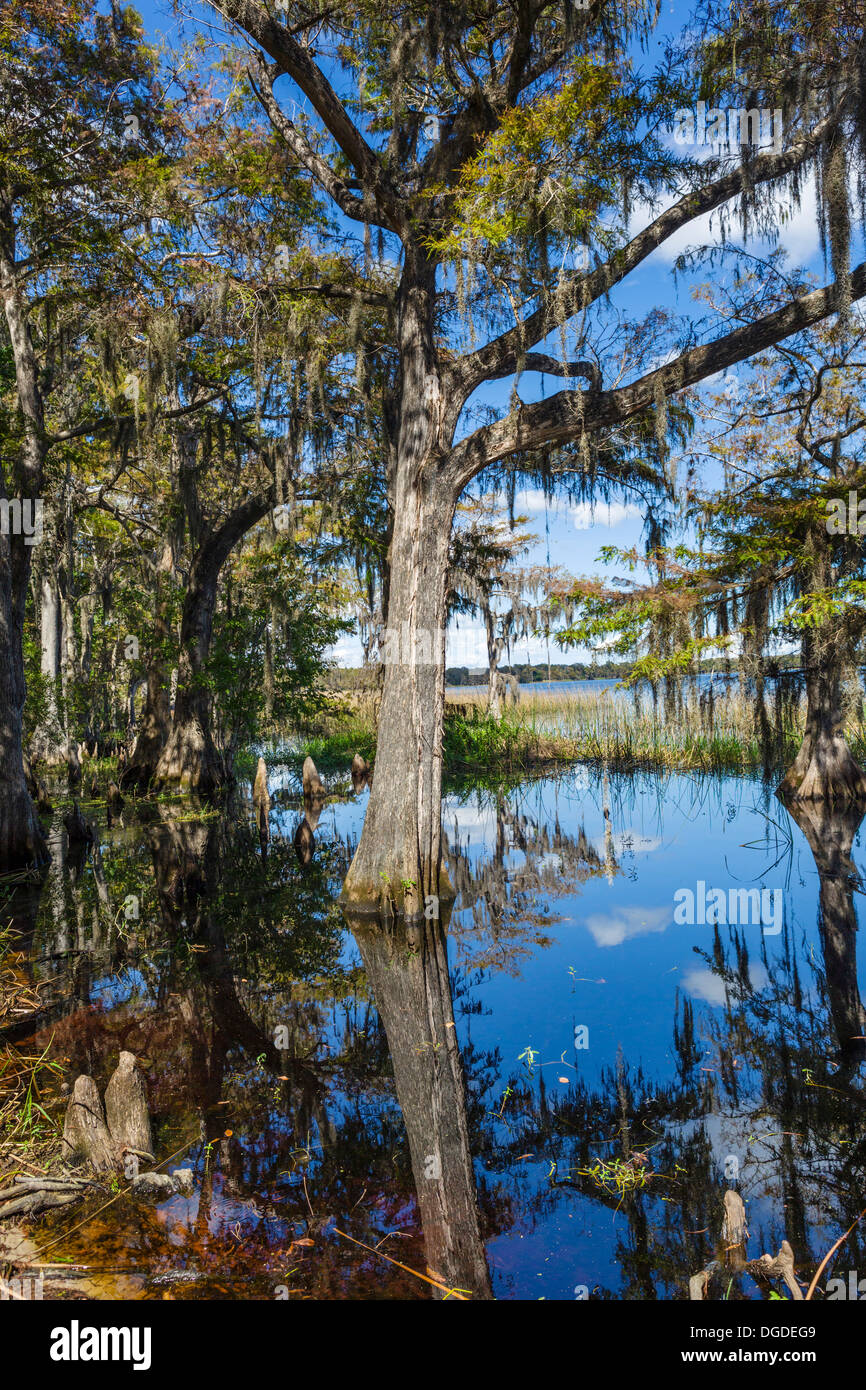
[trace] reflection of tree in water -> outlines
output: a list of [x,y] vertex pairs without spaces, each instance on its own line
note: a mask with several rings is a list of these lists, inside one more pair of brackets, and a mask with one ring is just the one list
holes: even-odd
[[475,1181],[469,1140],[463,1067],[454,1022],[444,929],[438,919],[411,926],[396,924],[391,928],[350,920],[386,1034],[393,1067],[396,1091],[407,1135],[429,1270],[450,1287],[467,1291],[476,1299],[493,1297],[479,1226]]
[[838,1059],[846,1076],[850,1076],[866,1053],[866,1015],[857,984],[856,935],[858,928],[854,898],[855,892],[862,892],[860,876],[852,860],[852,845],[866,810],[862,804],[849,802],[836,808],[825,802],[791,801],[788,810],[808,841],[819,875],[819,924],[826,977],[826,988],[839,1047]]
[[[71,997],[58,985],[55,1024],[72,1073],[84,1069],[104,1080],[122,1046],[144,1057],[160,1152],[163,1156],[189,1141],[198,1177],[195,1224],[186,1241],[186,1258],[231,1280],[231,1261],[217,1232],[230,1210],[243,1213],[231,1243],[244,1242],[245,1271],[272,1268],[264,1297],[277,1279],[273,1246],[286,1248],[295,1234],[321,1239],[315,1262],[295,1279],[321,1297],[354,1296],[366,1286],[428,1297],[431,1287],[361,1250],[321,1236],[331,1217],[369,1247],[378,1247],[387,1232],[412,1229],[413,1168],[393,1087],[387,1039],[362,970],[341,960],[343,922],[331,890],[344,871],[344,847],[326,842],[302,870],[289,840],[272,840],[265,873],[253,828],[222,820],[194,820],[166,805],[145,812],[149,877],[139,854],[128,877],[110,854],[106,859],[110,905],[99,941],[76,937],[75,957],[89,961],[95,990]],[[141,1258],[168,1269],[180,1256],[154,1223],[140,1222],[127,1211],[115,1220],[129,1230]],[[466,1269],[462,1239],[438,1261],[453,1282],[482,1296],[490,1290],[476,1229],[476,1246]],[[442,1156],[449,1179],[448,1211],[454,1210],[451,1193],[474,1191],[470,1169],[459,1182],[448,1123],[460,1108],[453,1085],[442,1093]],[[92,872],[82,877],[62,911],[85,909],[103,893]],[[383,1248],[411,1266],[420,1264],[414,1234],[410,1242],[391,1239]],[[120,906],[133,890],[141,906],[140,919],[123,926]],[[99,983],[115,976],[113,1008],[96,1008]],[[429,1214],[426,1198],[418,1206],[423,1223]]]
[[[353,923],[364,971],[341,956],[341,918],[332,900],[347,848],[323,837],[310,864],[301,870],[289,839],[274,838],[263,867],[254,828],[225,820],[194,821],[165,805],[144,810],[146,829],[95,855],[73,875],[61,853],[44,888],[40,920],[34,926],[35,894],[17,912],[39,955],[38,973],[54,982],[40,1043],[53,1035],[74,1070],[88,1070],[104,1082],[122,1046],[145,1056],[162,1155],[190,1141],[199,1184],[197,1218],[182,1257],[230,1276],[260,1269],[265,1297],[293,1237],[307,1232],[318,1247],[289,1282],[318,1297],[345,1297],[368,1291],[427,1297],[431,1288],[356,1247],[338,1245],[327,1226],[330,1217],[356,1239],[382,1251],[476,1297],[491,1297],[482,1239],[519,1220],[523,1231],[582,1202],[615,1220],[622,1298],[685,1297],[689,1275],[717,1256],[728,1279],[736,1260],[718,1244],[725,1156],[739,1156],[739,1189],[751,1206],[753,1254],[790,1240],[801,1276],[860,1210],[866,1160],[860,1075],[864,1011],[856,985],[853,842],[860,816],[796,808],[819,872],[822,963],[798,953],[790,921],[772,956],[743,931],[716,932],[703,957],[724,1003],[713,1011],[678,998],[673,1035],[676,1076],[663,1086],[628,1059],[589,1082],[549,1094],[542,1071],[528,1081],[501,1076],[499,1056],[456,1047],[453,1007],[468,1015],[483,1008],[476,989],[493,963],[511,968],[554,920],[551,903],[590,877],[616,871],[611,835],[600,855],[580,829],[574,836],[496,796],[492,840],[479,857],[456,833],[446,849],[448,871],[461,896],[449,932],[471,968],[448,976],[445,928],[433,920],[410,930]],[[635,1167],[644,1153],[654,1177],[632,1194],[604,1188],[589,1174],[599,1156]],[[159,1228],[141,1221],[134,1234],[141,1256],[166,1269],[181,1256]],[[519,1159],[528,1152],[557,1165],[547,1183]],[[141,900],[140,920],[126,923],[120,908],[129,893]],[[861,1258],[859,1229],[847,1246],[851,1262]],[[751,1285],[735,1279],[729,1297],[743,1296]],[[228,1212],[239,1235],[227,1244]],[[506,1080],[514,1091],[499,1114]],[[474,930],[481,948],[467,955]]]
[[547,931],[558,919],[549,905],[557,898],[575,893],[578,885],[592,878],[617,872],[610,840],[603,860],[580,827],[575,836],[565,833],[556,818],[552,823],[516,808],[500,791],[488,799],[494,822],[494,842],[481,857],[473,858],[467,838],[462,839],[456,818],[452,830],[443,822],[444,859],[448,874],[457,894],[454,928],[473,967],[493,966],[516,973],[520,963],[533,949],[551,944]]
[[[698,951],[721,986],[722,1006],[697,1017],[689,998],[679,996],[673,1034],[678,1078],[662,1087],[622,1061],[603,1072],[595,1087],[579,1080],[565,1096],[547,1094],[542,1073],[535,1084],[517,1084],[509,1103],[507,1137],[497,1148],[503,1165],[526,1151],[546,1157],[554,1166],[548,1188],[536,1190],[515,1164],[520,1206],[539,1220],[557,1211],[568,1189],[617,1213],[624,1226],[615,1251],[624,1276],[617,1298],[685,1297],[689,1275],[717,1257],[724,1290],[742,1263],[742,1254],[723,1247],[720,1225],[726,1161],[731,1154],[739,1164],[736,1188],[758,1214],[750,1223],[753,1246],[774,1251],[782,1238],[790,1241],[801,1278],[812,1270],[826,1248],[860,1213],[866,1168],[863,1077],[857,1070],[863,1057],[863,1008],[857,985],[854,893],[859,883],[850,850],[864,810],[797,806],[795,814],[813,852],[820,879],[819,922],[823,961],[799,959],[791,925],[786,923],[781,950],[770,958],[762,935],[761,962],[752,962],[746,932],[715,927],[711,951]],[[592,1172],[600,1158],[633,1168],[637,1162],[654,1176],[631,1194],[618,1190],[612,1175],[606,1189]],[[855,1266],[866,1254],[863,1234],[858,1227],[846,1246],[846,1262]],[[748,1296],[754,1285],[734,1279],[728,1297]],[[770,1219],[767,1201],[781,1214],[781,1225],[761,1226]]]

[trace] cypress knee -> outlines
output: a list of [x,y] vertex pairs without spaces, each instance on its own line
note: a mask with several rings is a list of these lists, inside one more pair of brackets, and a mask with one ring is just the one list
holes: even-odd
[[108,1126],[113,1144],[118,1155],[124,1150],[130,1150],[142,1157],[153,1158],[153,1145],[149,1113],[144,1082],[133,1054],[124,1050],[120,1054],[119,1063],[108,1084],[105,1094],[105,1106]]
[[63,1141],[71,1153],[83,1156],[97,1173],[112,1170],[116,1165],[115,1155],[110,1134],[106,1124],[102,1103],[97,1086],[92,1077],[82,1074],[77,1078],[64,1120]]
[[365,759],[359,754],[355,754],[352,761],[351,768],[351,777],[354,791],[357,792],[363,789],[368,780],[370,771],[369,765]]
[[302,774],[303,784],[303,791],[305,800],[313,800],[324,799],[326,791],[312,758],[308,755],[304,761]]
[[312,858],[315,842],[313,832],[305,816],[301,821],[296,831],[293,842],[296,853],[301,864],[305,866],[309,864]]

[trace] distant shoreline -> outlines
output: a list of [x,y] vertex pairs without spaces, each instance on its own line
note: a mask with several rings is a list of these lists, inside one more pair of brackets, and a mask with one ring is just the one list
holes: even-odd
[[[560,688],[566,685],[598,686],[598,682],[619,683],[627,679],[635,669],[633,662],[608,662],[593,664],[579,663],[534,665],[520,664],[500,666],[500,673],[505,676],[516,675],[521,688]],[[489,673],[486,668],[445,667],[445,689],[487,690]],[[369,679],[371,668],[334,667],[329,673],[330,680],[340,689],[349,689],[357,686],[362,677]],[[737,659],[711,658],[700,663],[698,674],[704,676],[712,674],[738,679]],[[766,678],[771,679],[778,673],[800,671],[800,654],[784,654],[767,663]],[[680,673],[689,677],[692,673]]]

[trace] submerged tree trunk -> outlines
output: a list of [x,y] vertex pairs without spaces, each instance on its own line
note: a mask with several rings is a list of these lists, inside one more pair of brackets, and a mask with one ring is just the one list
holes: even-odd
[[852,755],[844,736],[843,679],[841,665],[835,653],[840,650],[839,633],[806,633],[803,640],[803,665],[805,674],[807,703],[806,726],[803,741],[794,763],[779,786],[779,794],[786,798],[805,801],[814,800],[842,801],[866,798],[866,775]]

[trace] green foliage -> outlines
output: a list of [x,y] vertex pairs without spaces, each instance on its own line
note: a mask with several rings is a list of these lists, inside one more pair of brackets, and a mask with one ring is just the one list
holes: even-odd
[[[335,580],[322,572],[315,545],[296,545],[280,537],[273,546],[244,553],[234,571],[230,593],[217,618],[213,644],[206,670],[206,682],[214,698],[225,742],[235,747],[258,736],[264,728],[301,727],[324,708],[329,700],[324,680],[328,666],[326,651],[352,625],[340,611],[341,590]],[[266,664],[272,684],[268,690]]]

